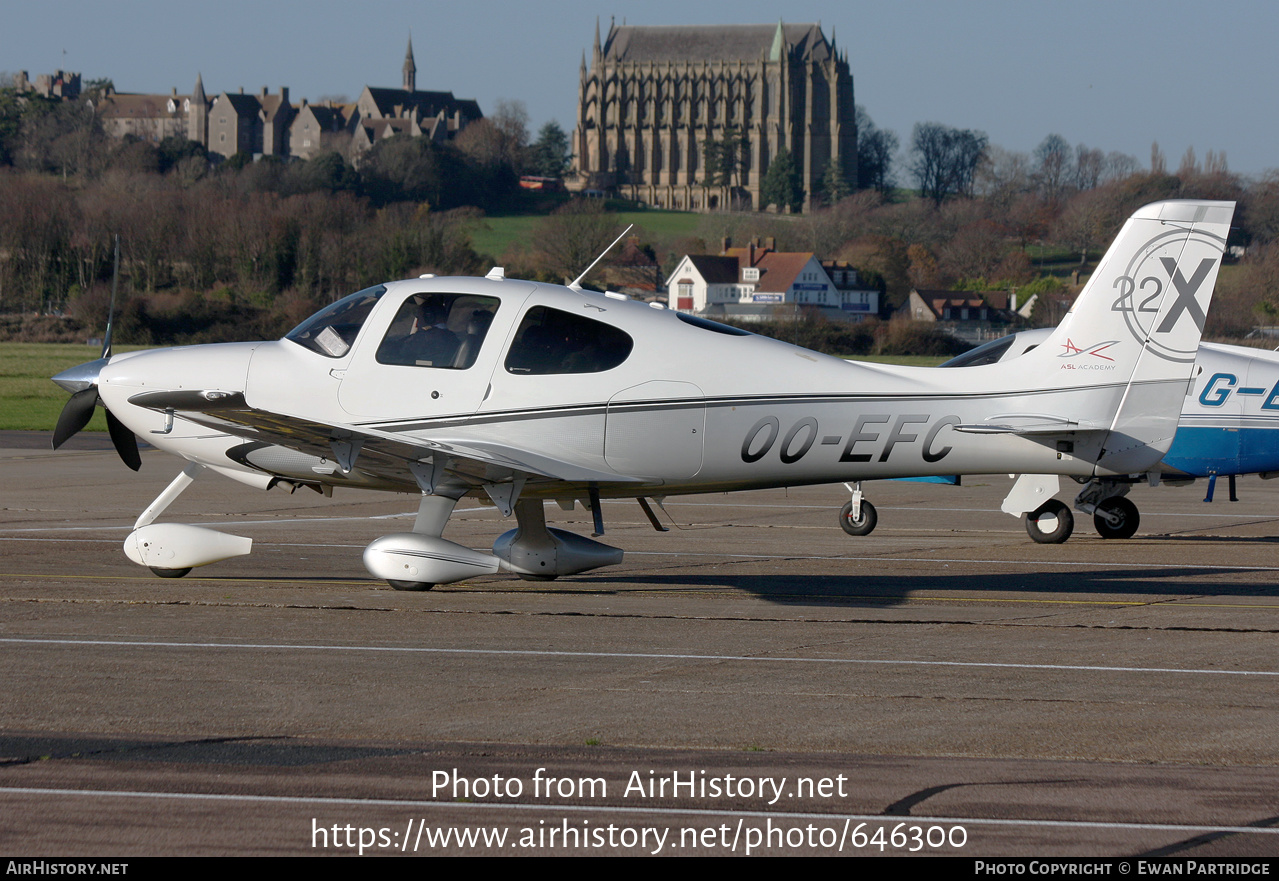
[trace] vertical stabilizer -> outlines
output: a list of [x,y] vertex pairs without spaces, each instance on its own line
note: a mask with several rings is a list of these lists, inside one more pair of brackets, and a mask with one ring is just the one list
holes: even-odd
[[1025,378],[1053,387],[1124,386],[1118,407],[1113,412],[1077,415],[1101,419],[1110,426],[1096,473],[1124,474],[1145,470],[1170,446],[1194,364],[1234,210],[1234,202],[1188,200],[1154,203],[1137,210],[1126,223],[1060,326],[1036,350],[1019,359]]

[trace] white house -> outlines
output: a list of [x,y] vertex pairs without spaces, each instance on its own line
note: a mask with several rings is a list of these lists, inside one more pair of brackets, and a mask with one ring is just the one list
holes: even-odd
[[840,283],[833,280],[826,267],[810,252],[778,252],[752,241],[747,248],[726,248],[722,256],[686,255],[667,279],[670,308],[711,318],[735,318],[749,321],[770,318],[779,312],[790,313],[802,308],[818,310],[821,315],[837,320],[858,321],[863,317],[877,314],[879,291],[859,288],[855,270],[846,264],[830,262]]

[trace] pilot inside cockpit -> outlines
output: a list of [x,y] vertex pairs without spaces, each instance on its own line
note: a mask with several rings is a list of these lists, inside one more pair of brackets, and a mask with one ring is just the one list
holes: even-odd
[[496,299],[443,294],[420,294],[409,298],[402,304],[377,351],[377,361],[384,364],[462,369],[473,365],[498,303]]

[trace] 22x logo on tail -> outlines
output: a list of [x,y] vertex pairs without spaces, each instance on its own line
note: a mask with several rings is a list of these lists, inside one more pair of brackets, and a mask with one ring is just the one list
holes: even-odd
[[[1205,284],[1219,260],[1225,242],[1204,232],[1175,229],[1157,235],[1137,251],[1123,274],[1113,281],[1119,293],[1112,306],[1112,311],[1124,313],[1125,322],[1131,335],[1158,357],[1177,362],[1194,361],[1206,318],[1206,302],[1212,291]],[[1184,317],[1194,324],[1195,333],[1179,330]],[[1188,279],[1181,269],[1194,266]]]

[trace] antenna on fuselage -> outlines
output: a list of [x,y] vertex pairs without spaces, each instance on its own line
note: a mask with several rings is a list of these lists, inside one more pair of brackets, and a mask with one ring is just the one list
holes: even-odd
[[581,283],[582,279],[595,267],[611,249],[627,235],[635,224],[630,224],[585,270],[577,278],[567,285],[568,288],[579,292],[582,290]]

